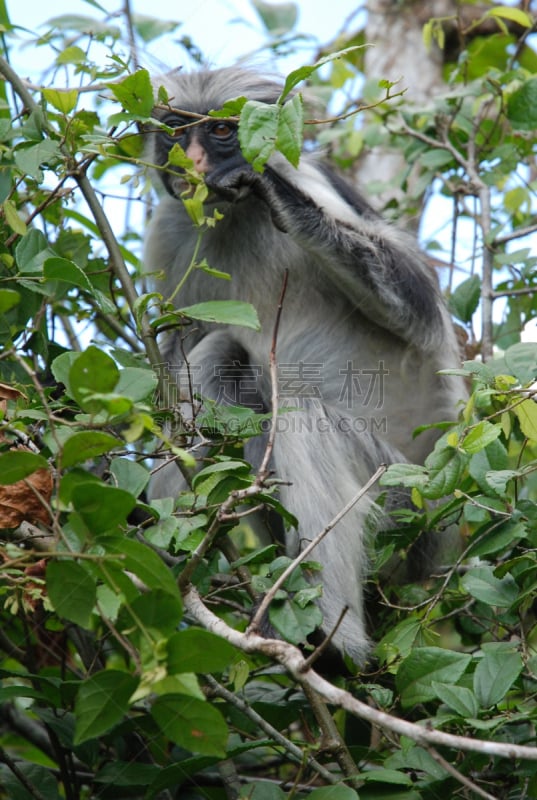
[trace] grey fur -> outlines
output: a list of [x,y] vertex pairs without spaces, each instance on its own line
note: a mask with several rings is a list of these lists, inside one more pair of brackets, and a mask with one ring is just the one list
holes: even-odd
[[[205,395],[217,397],[222,388],[213,367],[233,362],[237,353],[247,354],[248,365],[261,368],[254,393],[242,402],[270,407],[269,355],[272,331],[284,270],[290,273],[277,345],[278,361],[283,374],[287,364],[297,375],[304,364],[315,376],[308,395],[284,390],[281,403],[301,410],[282,416],[286,429],[276,439],[273,462],[277,476],[293,485],[281,488],[281,500],[299,520],[299,529],[286,534],[290,554],[322,529],[369,477],[379,463],[407,460],[421,463],[436,438],[434,431],[413,439],[412,432],[418,425],[454,418],[463,389],[459,379],[437,376],[437,370],[458,365],[459,357],[454,332],[431,268],[424,261],[413,238],[385,223],[351,187],[346,187],[312,156],[304,156],[296,170],[278,153],[271,158],[263,175],[256,174],[240,156],[215,163],[206,178],[214,202],[225,218],[204,236],[199,257],[233,276],[230,282],[214,279],[197,270],[186,283],[179,300],[181,306],[211,299],[240,299],[256,306],[262,325],[260,334],[238,327],[202,325],[184,341],[190,364],[202,369],[195,374]],[[330,631],[344,606],[349,607],[333,643],[357,662],[363,662],[369,646],[364,623],[362,594],[365,569],[364,521],[375,501],[366,497],[318,547],[313,556],[322,563],[324,631]],[[148,232],[145,261],[147,271],[164,270],[166,278],[156,287],[166,297],[173,291],[191,258],[197,234],[176,195],[181,187],[181,176],[169,180]],[[273,102],[281,87],[250,71],[231,69],[168,76],[163,80],[175,108],[204,113],[239,95]],[[178,473],[170,468],[159,472],[152,489],[154,497],[178,492]],[[149,136],[149,157],[164,165],[169,142],[156,132]],[[165,343],[166,357],[176,366],[181,360],[180,333],[176,333]]]

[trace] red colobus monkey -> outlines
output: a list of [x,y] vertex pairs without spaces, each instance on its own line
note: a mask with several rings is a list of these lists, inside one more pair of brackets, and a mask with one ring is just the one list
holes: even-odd
[[[150,159],[161,168],[168,164],[169,149],[178,141],[204,177],[209,191],[208,204],[216,206],[224,218],[204,234],[198,258],[231,275],[231,281],[218,280],[196,269],[182,289],[181,306],[211,299],[238,299],[254,304],[261,322],[260,332],[232,325],[196,324],[195,332],[171,334],[164,347],[167,360],[177,366],[186,355],[201,395],[217,400],[230,395],[233,403],[268,412],[272,392],[268,365],[275,314],[284,274],[288,270],[288,285],[277,343],[281,403],[298,409],[283,416],[284,430],[277,434],[273,454],[273,470],[282,481],[280,500],[298,518],[298,528],[286,532],[287,553],[294,555],[335,516],[381,463],[424,460],[436,437],[434,430],[413,439],[412,432],[417,426],[455,417],[455,403],[464,393],[459,379],[437,375],[438,370],[459,365],[456,338],[433,271],[424,260],[414,239],[385,222],[352,187],[312,155],[304,155],[296,169],[278,152],[271,157],[262,174],[255,171],[240,152],[235,122],[215,118],[197,125],[180,110],[204,115],[238,96],[273,103],[282,86],[251,71],[233,68],[166,76],[163,80],[172,108],[157,108],[153,114],[176,132],[154,130],[148,134]],[[324,632],[331,632],[344,608],[348,608],[333,638],[334,645],[360,663],[369,651],[363,611],[363,585],[366,566],[364,522],[375,501],[366,496],[315,549],[310,557],[322,563],[323,596],[320,600]],[[198,235],[179,197],[186,185],[180,168],[170,167],[156,171],[165,189],[147,235],[145,261],[148,271],[163,270],[166,277],[158,290],[171,294],[191,260]],[[157,472],[152,489],[153,497],[177,494],[182,487],[178,469],[173,464]]]

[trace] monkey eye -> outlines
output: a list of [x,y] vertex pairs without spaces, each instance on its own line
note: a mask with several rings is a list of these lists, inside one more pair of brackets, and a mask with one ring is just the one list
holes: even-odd
[[228,122],[222,121],[214,124],[211,128],[211,134],[220,139],[228,139],[234,134],[236,129],[234,125]]
[[184,133],[185,126],[188,124],[187,120],[185,118],[174,115],[174,116],[165,117],[161,120],[164,124],[173,129],[171,132],[166,132],[166,134],[169,138],[178,140]]

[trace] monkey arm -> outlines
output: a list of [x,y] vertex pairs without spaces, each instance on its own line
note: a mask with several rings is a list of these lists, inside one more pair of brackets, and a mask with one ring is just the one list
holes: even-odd
[[255,171],[240,155],[227,161],[206,176],[207,186],[217,194],[233,202],[239,201],[251,192],[261,198],[269,207],[274,226],[295,240],[304,250],[317,256],[324,265],[326,275],[366,316],[422,350],[433,350],[443,343],[446,327],[446,317],[435,276],[423,259],[414,240],[389,225],[371,209],[365,201],[346,184],[342,192],[337,179],[319,165],[306,162],[297,170],[284,163],[267,167],[262,174]]

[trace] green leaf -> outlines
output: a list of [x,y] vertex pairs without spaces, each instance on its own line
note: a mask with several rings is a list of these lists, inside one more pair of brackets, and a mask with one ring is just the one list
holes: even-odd
[[[497,438],[471,457],[468,468],[471,475],[484,493],[488,494],[492,491],[495,492],[494,476],[500,471],[507,467],[508,463],[508,457],[504,444]],[[493,476],[493,482],[488,481],[489,476]]]
[[475,454],[482,450],[499,437],[502,432],[502,428],[500,424],[493,424],[486,420],[482,420],[468,432],[459,446],[468,454]]
[[48,103],[49,103],[61,113],[67,115],[75,108],[78,101],[78,91],[74,89],[59,89],[45,88],[41,91]]
[[475,312],[479,305],[481,293],[481,281],[479,275],[474,275],[469,278],[457,286],[448,299],[448,306],[450,311],[460,320],[465,323],[470,323]]
[[9,485],[24,479],[39,469],[48,469],[48,463],[46,459],[40,455],[24,451],[10,451],[0,455],[0,485]]
[[117,483],[118,488],[123,489],[130,493],[133,497],[137,498],[147,485],[149,481],[150,475],[148,469],[135,461],[124,457],[118,457],[113,459],[110,465],[110,471]]
[[180,595],[173,595],[166,591],[158,588],[142,594],[126,606],[122,615],[127,618],[129,628],[135,627],[139,628],[140,624],[146,629],[157,631],[163,637],[168,637],[173,635],[182,619],[182,603]]
[[383,768],[379,768],[368,771],[364,771],[361,776],[367,783],[384,783],[408,786],[413,786],[413,781],[411,776],[399,770]]
[[228,729],[224,719],[218,710],[207,702],[192,697],[179,695],[166,695],[158,698],[153,705],[151,713],[164,735],[179,746],[193,753],[215,756],[221,758],[225,756],[228,733]]
[[18,305],[21,299],[21,295],[18,291],[10,289],[0,289],[0,314],[4,314],[12,308]]
[[138,367],[126,367],[119,372],[119,379],[115,389],[116,393],[124,396],[136,403],[145,400],[156,390],[158,382],[156,374],[151,370]]
[[396,677],[396,686],[401,695],[402,705],[406,708],[432,700],[437,696],[433,683],[446,683],[453,684],[462,676],[471,661],[471,656],[435,647],[416,647],[402,662]]
[[10,228],[18,235],[23,236],[27,233],[27,225],[19,215],[15,206],[10,199],[6,199],[2,204],[2,208],[4,213],[5,219]]
[[237,658],[237,650],[226,641],[210,632],[192,627],[178,632],[171,637],[168,642],[168,674],[175,674],[193,672],[199,673],[204,672],[209,673],[222,671],[231,665]]
[[292,597],[288,597],[283,601],[273,601],[269,609],[269,618],[271,623],[285,639],[297,645],[305,642],[308,636],[322,624],[322,614],[317,605],[310,603],[303,609]]
[[[309,800],[359,800],[359,796],[355,790],[350,787],[339,784],[315,789],[308,795]],[[361,773],[361,777],[365,777],[365,773]]]
[[95,413],[102,407],[98,400],[93,400],[87,395],[112,392],[118,383],[119,371],[113,359],[97,347],[91,345],[75,359],[69,371],[68,385],[72,396],[83,409],[91,413]]
[[137,678],[125,672],[117,670],[104,670],[92,676],[80,687],[75,705],[76,725],[75,729],[74,744],[78,745],[90,739],[94,739],[108,732],[122,720],[129,708],[129,699],[137,688],[138,682]]
[[134,115],[144,118],[149,118],[153,110],[154,102],[153,91],[148,70],[141,69],[128,76],[119,83],[111,83],[107,84],[114,95],[122,105],[125,110]]
[[523,669],[523,661],[518,652],[506,652],[502,649],[486,650],[484,657],[479,661],[474,674],[474,692],[482,707],[488,708],[501,702]]
[[263,0],[251,0],[251,3],[258,13],[267,31],[274,36],[280,36],[289,32],[294,28],[298,17],[298,7],[296,2],[266,2]]
[[461,582],[465,590],[471,595],[477,599],[489,605],[504,608],[510,607],[516,600],[518,595],[518,591],[516,583],[512,575],[507,574],[501,579],[496,577],[493,572],[493,567],[489,565],[483,565],[470,569],[462,578]]
[[303,103],[301,95],[297,94],[290,101],[285,103],[282,108],[278,123],[277,140],[276,144],[280,151],[294,167],[298,167],[303,145],[303,136],[304,116]]
[[238,132],[241,150],[244,156],[256,170],[261,171],[264,165],[275,150],[281,113],[281,105],[263,103],[259,101],[249,100],[244,106],[241,113]]
[[14,156],[15,162],[21,171],[39,182],[43,181],[43,174],[42,167],[49,162],[54,162],[61,158],[61,152],[57,143],[49,139],[44,139],[36,144],[29,146],[25,146],[15,151]]
[[527,438],[537,442],[537,404],[532,400],[526,400],[515,406],[513,410],[516,415],[523,433]]
[[47,241],[43,233],[37,229],[33,228],[28,231],[19,242],[15,249],[15,254],[17,263],[21,272],[28,273],[42,273],[43,265],[44,260],[52,254],[48,247]]
[[433,682],[432,687],[436,693],[436,696],[458,714],[465,719],[477,717],[479,710],[478,704],[474,693],[469,689],[465,687]]
[[537,78],[531,78],[509,97],[507,105],[507,115],[512,124],[515,129],[533,131],[537,128]]
[[180,313],[184,314],[192,319],[229,325],[237,325],[254,329],[255,330],[260,330],[260,325],[256,310],[251,304],[240,301],[208,301],[179,309]]
[[422,494],[429,499],[437,499],[451,494],[458,485],[466,464],[466,458],[454,448],[440,444],[426,459],[425,465],[429,473],[429,479],[425,487],[421,489]]
[[107,552],[123,556],[123,562],[127,570],[135,574],[149,589],[156,589],[160,588],[176,597],[181,597],[172,572],[166,566],[159,556],[146,545],[140,542],[124,537],[103,537],[99,539],[99,543]]
[[78,464],[95,457],[111,451],[122,444],[121,442],[113,436],[104,432],[98,431],[81,431],[73,434],[64,441],[61,456],[61,463],[63,468],[69,467]]
[[485,16],[506,19],[514,22],[522,27],[531,28],[533,24],[531,16],[519,9],[506,6],[500,6],[487,10]]
[[52,257],[45,260],[43,266],[43,275],[46,280],[56,280],[65,282],[83,289],[89,292],[93,292],[93,288],[87,276],[74,262],[64,258],[56,257]]
[[391,464],[386,472],[380,479],[380,484],[387,486],[404,486],[408,488],[412,488],[416,487],[420,489],[426,486],[428,479],[428,473],[424,466],[405,463],[398,463],[396,464]]
[[76,511],[80,514],[90,531],[96,535],[112,530],[119,524],[126,524],[127,516],[133,509],[136,503],[135,498],[129,493],[121,489],[109,486],[101,482],[90,481],[78,484],[72,490],[71,501]]
[[89,628],[90,617],[96,601],[96,586],[93,578],[85,567],[71,559],[50,561],[47,566],[46,575],[47,592],[51,602],[58,615],[75,623],[84,628]]

